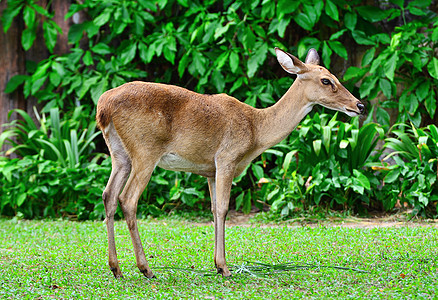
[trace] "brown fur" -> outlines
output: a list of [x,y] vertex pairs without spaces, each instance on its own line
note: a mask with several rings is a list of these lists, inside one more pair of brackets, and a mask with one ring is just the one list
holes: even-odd
[[[218,272],[226,276],[230,275],[225,258],[225,217],[227,213],[231,186],[233,178],[241,173],[250,162],[265,150],[284,139],[297,125],[316,103],[342,111],[350,115],[358,115],[363,109],[363,105],[341,85],[339,81],[325,69],[316,65],[319,58],[314,50],[310,51],[304,64],[294,56],[277,49],[277,55],[280,63],[287,72],[299,74],[293,85],[275,105],[266,109],[257,109],[243,103],[225,94],[213,95],[202,95],[180,87],[156,83],[132,82],[105,92],[98,101],[96,119],[110,151],[113,166],[110,178],[103,194],[107,220],[109,256],[109,265],[115,276],[120,277],[122,273],[118,264],[114,238],[114,215],[118,201],[124,213],[132,239],[138,267],[147,277],[154,277],[147,263],[139,235],[136,220],[137,201],[147,184],[156,165],[170,170],[185,171],[199,174],[208,178],[215,226],[215,250],[214,259]],[[331,84],[322,84],[328,80]]]

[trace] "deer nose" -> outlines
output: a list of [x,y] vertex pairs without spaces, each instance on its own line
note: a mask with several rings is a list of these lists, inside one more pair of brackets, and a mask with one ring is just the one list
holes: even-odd
[[358,101],[357,106],[361,114],[364,112],[365,107],[360,101],[359,103]]

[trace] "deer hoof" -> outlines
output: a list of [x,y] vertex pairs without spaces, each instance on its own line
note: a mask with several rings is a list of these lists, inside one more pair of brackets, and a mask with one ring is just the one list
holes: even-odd
[[120,269],[118,268],[111,268],[111,270],[113,274],[116,279],[123,278],[123,276]]
[[149,270],[147,269],[143,270],[140,270],[141,274],[142,272],[144,276],[149,279],[156,279],[156,277],[150,269]]
[[230,271],[226,268],[225,269],[221,268],[217,268],[217,273],[222,275],[224,277],[231,277],[232,275]]

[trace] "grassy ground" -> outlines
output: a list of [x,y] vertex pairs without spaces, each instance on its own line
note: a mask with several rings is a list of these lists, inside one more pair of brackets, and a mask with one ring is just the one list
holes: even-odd
[[[211,272],[199,274],[213,269],[213,226],[195,224],[172,220],[150,221],[140,221],[139,226],[146,252],[157,279],[148,280],[139,273],[136,267],[130,239],[125,222],[116,222],[116,241],[120,263],[125,277],[119,280],[114,279],[107,265],[106,232],[103,222],[32,221],[0,220],[0,299],[162,299],[177,298],[210,299],[220,298],[231,299],[298,299],[302,298],[373,299],[438,299],[438,229],[432,225],[394,228],[350,228],[323,226],[309,227],[285,227],[236,226],[227,228],[227,256],[229,265],[234,265],[234,277],[225,279]],[[270,265],[290,263],[288,267],[292,270],[266,275],[266,267],[253,268],[247,261],[264,263]],[[307,268],[290,268],[298,266],[311,266]]]

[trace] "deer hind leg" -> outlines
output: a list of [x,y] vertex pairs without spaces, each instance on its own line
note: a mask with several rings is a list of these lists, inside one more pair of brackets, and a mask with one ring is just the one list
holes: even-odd
[[106,219],[108,243],[108,254],[109,266],[115,277],[118,278],[122,277],[122,273],[118,263],[115,244],[114,229],[114,215],[116,211],[118,203],[117,202],[118,197],[129,175],[131,168],[131,162],[117,134],[111,127],[108,132],[108,136],[104,136],[110,150],[112,161],[112,169],[110,177],[102,196],[106,214]]
[[155,277],[147,262],[138,230],[136,216],[138,200],[149,181],[158,159],[149,159],[152,157],[144,155],[148,158],[142,158],[141,161],[148,161],[147,165],[138,161],[133,161],[131,174],[122,193],[119,198],[122,210],[124,214],[128,228],[130,232],[135,254],[137,265],[140,271],[148,278],[155,278]]
[[216,195],[215,240],[215,262],[218,273],[222,274],[225,277],[231,276],[231,273],[228,268],[225,257],[225,219],[228,212],[229,201],[232,182],[234,175],[234,168],[229,166],[221,167],[217,165],[216,176],[216,185],[215,192],[216,190]]

